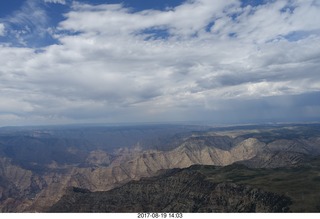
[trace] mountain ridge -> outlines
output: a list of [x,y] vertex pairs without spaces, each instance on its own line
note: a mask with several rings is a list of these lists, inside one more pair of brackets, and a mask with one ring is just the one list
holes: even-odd
[[70,191],[57,203],[50,208],[48,212],[287,212],[291,203],[290,198],[247,186],[233,183],[213,183],[207,179],[205,175],[196,171],[179,169],[175,169],[160,176],[149,178],[145,178],[138,181],[132,181],[122,186],[106,192],[75,192],[75,188]]
[[[184,168],[197,164],[225,166],[234,163],[242,163],[250,167],[263,168],[272,168],[298,166],[312,157],[320,154],[320,126],[303,127],[289,127],[285,126],[250,130],[246,129],[206,130],[208,131],[180,133],[171,139],[176,147],[169,150],[167,145],[162,151],[149,146],[145,146],[137,142],[129,148],[119,148],[114,152],[104,151],[101,147],[85,146],[87,142],[77,147],[76,141],[64,140],[50,141],[47,137],[43,140],[41,136],[28,138],[37,143],[33,145],[19,146],[16,142],[10,150],[13,137],[0,136],[0,175],[0,211],[23,212],[42,212],[60,200],[70,187],[77,187],[93,191],[107,191],[125,184],[132,180],[138,180],[142,178],[155,176],[165,169]],[[23,158],[23,154],[20,153],[19,148],[29,148],[34,150],[34,156],[30,153],[26,153],[25,161],[19,163],[14,159]],[[43,163],[43,151],[45,155],[52,153],[55,155]],[[61,142],[62,144],[55,148],[53,142]],[[49,143],[47,151],[42,141]],[[169,143],[167,138],[164,144]],[[7,192],[16,190],[20,192]],[[14,199],[14,203],[8,202]],[[60,158],[55,161],[55,157]],[[71,132],[73,137],[75,133]]]

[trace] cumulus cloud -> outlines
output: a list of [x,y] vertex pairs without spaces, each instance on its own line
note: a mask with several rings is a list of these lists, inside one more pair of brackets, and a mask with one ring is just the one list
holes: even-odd
[[[65,14],[65,20],[59,23],[52,33],[58,43],[35,50],[31,48],[17,48],[4,45],[0,46],[0,63],[1,97],[0,113],[5,114],[10,118],[14,115],[22,120],[49,121],[81,122],[88,121],[123,122],[184,120],[231,119],[225,112],[248,121],[252,115],[250,109],[261,110],[265,117],[270,109],[274,118],[277,111],[283,116],[290,107],[297,107],[292,113],[305,113],[298,116],[312,117],[319,107],[308,104],[304,106],[295,104],[298,96],[316,95],[320,90],[320,42],[320,5],[314,1],[286,0],[267,2],[261,5],[243,5],[239,0],[225,1],[197,0],[186,2],[177,7],[164,10],[146,10],[136,12],[119,4],[109,4],[93,5],[76,2],[72,4],[70,12]],[[277,100],[282,98],[290,100],[286,106],[270,104],[270,100]],[[260,114],[256,112],[254,118],[259,118]]]

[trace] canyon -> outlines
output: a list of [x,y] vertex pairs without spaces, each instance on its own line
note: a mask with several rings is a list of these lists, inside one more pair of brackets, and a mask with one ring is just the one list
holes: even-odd
[[[320,155],[320,125],[316,124],[298,125],[278,125],[223,127],[172,125],[128,127],[66,127],[47,128],[39,127],[24,129],[0,129],[0,212],[38,212],[55,211],[61,203],[70,203],[67,197],[79,197],[110,192],[114,195],[122,188],[121,192],[125,193],[133,188],[136,193],[128,195],[134,199],[145,198],[141,193],[145,187],[141,180],[152,179],[155,187],[162,180],[172,185],[171,178],[181,178],[175,174],[190,173],[186,169],[199,165],[208,165],[214,167],[228,167],[234,164],[256,169],[298,168],[313,159]],[[247,204],[237,209],[231,204],[214,208],[199,204],[198,211],[206,211],[228,212],[234,209],[241,211],[258,211],[262,212],[275,211],[288,211],[292,199],[279,193],[258,188],[254,185],[240,185],[223,181],[218,183],[207,181],[196,172],[192,172],[189,179],[184,175],[185,181],[197,179],[201,181],[208,186],[196,188],[200,191],[213,191],[210,200],[215,200],[217,192],[224,197],[232,191],[240,191],[235,196],[233,203],[241,202],[240,197],[245,197]],[[283,200],[283,204],[277,207],[271,202],[267,205],[256,201],[251,193]],[[186,196],[187,207],[173,207],[163,208],[158,210],[186,211],[191,212],[195,203],[189,201],[191,196]],[[169,181],[162,175],[171,170],[180,170],[172,175]],[[163,197],[159,197],[158,201],[147,204],[152,205],[162,201]],[[133,211],[142,211],[142,208],[127,208]],[[125,209],[114,208],[114,211],[125,212]],[[99,206],[90,210],[104,211]],[[179,188],[185,184],[180,182],[174,187]],[[70,208],[65,211],[77,211],[77,208]],[[318,169],[313,169],[314,173],[319,175]],[[252,207],[252,203],[257,203],[256,208]],[[150,192],[160,190],[150,188]],[[120,203],[124,204],[120,194]],[[154,208],[150,207],[145,209],[149,211]],[[195,184],[203,185],[200,181]],[[169,185],[161,184],[164,188]],[[243,195],[244,190],[249,194]],[[83,211],[90,211],[84,207]]]

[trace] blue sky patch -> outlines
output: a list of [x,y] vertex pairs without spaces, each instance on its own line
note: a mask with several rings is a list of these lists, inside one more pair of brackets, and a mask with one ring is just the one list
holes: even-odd
[[303,39],[309,36],[311,34],[305,31],[295,31],[293,32],[292,32],[284,36],[285,39],[291,42],[298,41]]
[[211,32],[211,28],[215,25],[215,21],[211,21],[205,28],[206,32]]
[[168,39],[170,37],[170,33],[169,33],[168,29],[164,28],[148,28],[138,34],[141,35],[145,36],[145,40],[151,40],[164,39]]
[[243,7],[245,7],[249,5],[253,6],[257,6],[265,4],[269,1],[265,0],[241,0],[242,6]]

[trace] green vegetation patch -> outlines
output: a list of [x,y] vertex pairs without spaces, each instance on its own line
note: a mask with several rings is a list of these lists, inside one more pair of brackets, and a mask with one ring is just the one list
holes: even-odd
[[208,180],[216,183],[227,182],[232,182],[232,183],[249,185],[267,191],[288,196],[292,199],[293,203],[290,208],[292,212],[320,212],[320,157],[298,167],[289,168],[259,169],[249,168],[243,165],[235,164],[225,167],[199,166],[197,170],[206,176]]

